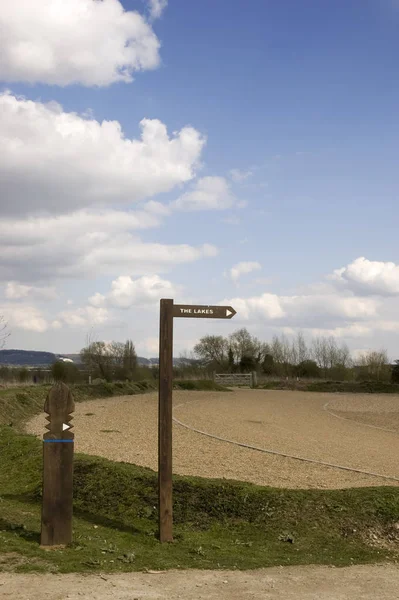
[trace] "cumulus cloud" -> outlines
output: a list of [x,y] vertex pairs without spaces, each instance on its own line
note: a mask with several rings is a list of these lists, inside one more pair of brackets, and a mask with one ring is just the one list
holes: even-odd
[[92,205],[130,203],[172,190],[176,186],[193,178],[205,140],[193,127],[185,127],[169,138],[166,126],[159,120],[143,119],[140,123],[141,134],[139,139],[129,139],[124,136],[120,123],[116,121],[99,121],[76,114],[64,112],[61,106],[55,103],[43,104],[5,93],[0,94],[0,111],[2,116],[0,122],[0,189],[1,209],[4,214],[48,212],[55,213],[66,213],[78,208]]
[[367,295],[375,295],[388,296],[399,295],[399,266],[392,262],[371,261],[363,257],[359,257],[345,267],[336,270],[327,278],[337,285],[351,290],[356,293]]
[[109,313],[107,309],[103,307],[87,306],[75,309],[67,310],[60,312],[57,316],[57,320],[54,322],[61,324],[65,324],[72,327],[85,327],[105,324],[109,319]]
[[168,2],[168,0],[148,0],[149,10],[150,8],[150,14],[151,18],[155,19],[160,18],[160,17],[167,6]]
[[[160,62],[159,52],[160,42],[145,18],[135,11],[125,11],[120,0],[43,0],[36,2],[29,0],[0,0],[0,80],[50,84],[64,86],[71,84],[80,84],[86,86],[107,86],[115,82],[132,82],[134,72],[157,68]],[[150,5],[152,17],[159,17],[166,4],[165,0],[151,0]]]
[[0,312],[4,317],[8,325],[11,332],[16,328],[28,331],[42,333],[47,330],[49,326],[41,311],[35,307],[30,305],[17,303],[19,304],[7,304],[0,307]]
[[217,176],[208,176],[198,179],[190,190],[184,193],[170,205],[175,210],[189,211],[212,210],[225,210],[236,205],[237,201],[231,191],[228,183],[225,178]]
[[147,213],[108,211],[98,213],[79,211],[70,215],[25,219],[0,219],[0,228],[2,232],[0,239],[0,278],[4,281],[12,280],[22,283],[51,280],[58,278],[93,278],[100,274],[113,276],[118,272],[125,272],[138,276],[164,272],[176,265],[193,262],[199,259],[216,256],[217,250],[214,246],[206,244],[196,247],[186,244],[169,245],[158,243],[146,243],[134,234],[134,228],[154,226],[158,221],[154,215]]
[[262,295],[248,298],[234,298],[226,300],[222,303],[231,304],[243,320],[280,320],[283,325],[289,325],[293,323],[297,326],[315,326],[315,322],[331,323],[335,321],[356,320],[365,320],[378,317],[378,302],[371,298],[346,297],[337,295],[281,296],[274,294],[266,293]]
[[229,272],[230,277],[233,282],[237,282],[242,275],[250,273],[254,271],[259,270],[262,268],[260,263],[255,261],[241,261],[232,267]]
[[110,291],[106,296],[98,293],[89,299],[90,304],[97,307],[109,305],[118,308],[126,309],[135,306],[147,306],[155,303],[163,297],[172,298],[177,294],[177,288],[171,282],[163,279],[156,275],[144,276],[135,280],[128,276],[120,276],[112,282]]
[[52,300],[57,298],[57,293],[54,287],[40,287],[21,284],[15,281],[11,281],[6,284],[5,293],[5,297],[10,300],[18,300],[23,299],[28,297],[48,300]]

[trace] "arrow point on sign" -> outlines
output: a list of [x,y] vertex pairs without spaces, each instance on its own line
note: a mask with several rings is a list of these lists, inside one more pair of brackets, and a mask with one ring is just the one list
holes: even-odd
[[67,430],[71,428],[71,425],[63,423],[62,428],[63,431]]
[[231,307],[226,307],[226,317],[231,318],[236,314],[236,311]]

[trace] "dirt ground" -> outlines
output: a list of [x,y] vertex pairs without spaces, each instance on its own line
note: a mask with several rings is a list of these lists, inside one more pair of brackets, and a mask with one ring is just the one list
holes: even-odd
[[100,576],[88,575],[44,575],[0,574],[0,600],[42,600],[47,597],[56,600],[156,600],[267,600],[284,599],[291,600],[399,600],[399,569],[397,565],[375,565],[373,566],[356,566],[340,569],[322,566],[274,568],[243,572],[237,571],[170,571],[162,573],[137,573]]
[[[399,478],[399,396],[381,395],[351,395],[242,389],[229,393],[201,392],[174,392],[174,414],[177,419],[190,427],[237,442],[300,457]],[[244,480],[264,485],[295,488],[339,488],[359,486],[399,485],[393,480],[313,464],[245,448],[207,437],[174,423],[174,473]],[[125,461],[157,469],[157,394],[143,395],[90,401],[76,405],[74,417],[75,451],[104,456],[117,461]],[[45,422],[44,415],[38,415],[28,425],[28,432],[43,435]],[[368,425],[376,425],[390,430],[375,428]]]

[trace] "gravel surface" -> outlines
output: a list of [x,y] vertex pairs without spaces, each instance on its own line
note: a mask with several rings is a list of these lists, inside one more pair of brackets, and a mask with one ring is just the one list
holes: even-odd
[[[272,450],[399,478],[398,460],[399,452],[399,437],[397,433],[366,427],[362,422],[337,418],[324,409],[326,403],[328,409],[341,416],[368,415],[372,419],[374,402],[375,414],[389,413],[390,424],[399,417],[399,396],[381,401],[381,396],[364,396],[246,389],[230,393],[178,391],[174,393],[174,416],[188,425],[218,436]],[[174,423],[174,473],[243,480],[265,485],[295,488],[339,488],[359,486],[399,485],[392,481],[267,454],[212,439],[186,429]],[[130,462],[157,470],[157,394],[94,400],[77,404],[74,418],[76,451],[108,457],[113,460]],[[43,435],[45,420],[43,415],[38,415],[28,425],[26,430],[39,436]]]
[[348,404],[347,396],[342,396],[336,395],[332,401],[331,400],[325,408],[338,416],[351,419],[360,423],[379,427],[391,430],[399,433],[399,397],[388,394],[382,395],[355,395]]
[[0,600],[42,600],[47,597],[56,600],[154,600],[275,600],[283,598],[287,600],[376,600],[399,600],[399,568],[394,565],[366,565],[339,569],[322,566],[274,568],[242,572],[238,571],[172,571],[149,574],[141,573],[115,574],[102,576],[62,575],[0,574]]

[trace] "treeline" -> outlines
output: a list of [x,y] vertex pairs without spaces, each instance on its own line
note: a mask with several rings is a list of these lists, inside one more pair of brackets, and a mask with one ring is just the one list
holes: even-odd
[[158,370],[137,365],[137,357],[134,345],[130,339],[124,343],[118,342],[107,343],[102,341],[91,342],[81,350],[81,364],[78,365],[72,362],[61,360],[56,361],[47,369],[32,369],[4,366],[0,367],[0,381],[4,383],[20,384],[35,383],[40,384],[61,381],[71,384],[93,382],[139,381],[157,378]]
[[358,380],[399,381],[399,361],[390,366],[386,350],[368,351],[354,360],[346,343],[339,343],[335,337],[317,337],[308,342],[301,332],[291,339],[284,335],[274,336],[270,342],[263,342],[249,333],[247,329],[243,328],[234,332],[229,337],[206,335],[194,346],[194,355],[200,360],[202,367],[209,371],[228,372],[248,372],[255,371],[266,376],[315,378],[322,378],[336,380]]
[[40,383],[48,383],[52,380],[51,372],[47,369],[38,368],[30,369],[23,367],[0,366],[0,382],[14,384],[25,384],[33,382]]

